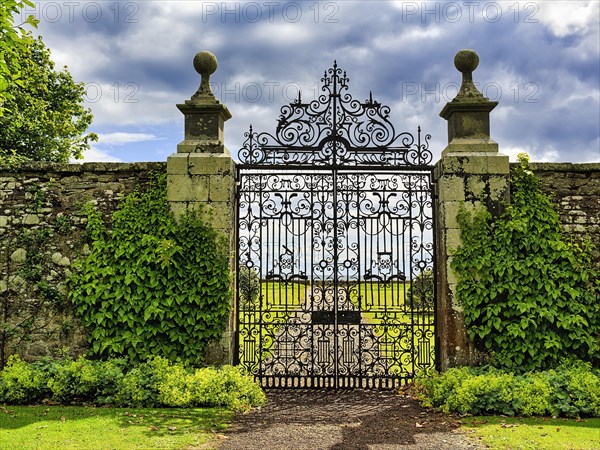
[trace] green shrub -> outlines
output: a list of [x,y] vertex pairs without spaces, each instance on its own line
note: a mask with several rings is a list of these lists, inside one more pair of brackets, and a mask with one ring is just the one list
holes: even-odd
[[121,406],[146,407],[156,407],[161,405],[159,398],[159,385],[164,382],[170,369],[170,365],[169,360],[161,357],[154,357],[145,362],[141,363],[137,365],[126,374],[120,381],[117,386],[116,403]]
[[490,371],[490,372],[466,378],[460,385],[456,386],[455,394],[448,399],[447,410],[457,411],[461,413],[485,414],[494,412],[507,415],[514,415],[515,411],[513,404],[513,393],[512,386],[515,381],[513,374],[502,373],[497,371]]
[[473,414],[494,414],[527,416],[544,415],[573,417],[580,416],[600,416],[600,371],[592,368],[591,364],[579,361],[570,361],[550,370],[538,372],[529,372],[522,374],[515,374],[489,367],[482,368],[464,367],[451,369],[444,373],[416,379],[415,384],[424,405],[440,407],[444,412],[453,412]]
[[99,404],[107,404],[114,403],[115,387],[123,377],[123,373],[126,363],[126,359],[114,359],[106,361],[92,361],[81,357],[74,361],[67,359],[50,362],[52,369],[47,385],[51,392],[54,399],[62,403],[89,401]]
[[600,372],[596,370],[591,370],[591,364],[579,363],[567,366],[565,365],[554,370],[550,370],[544,373],[549,383],[553,387],[550,412],[557,416],[561,415],[569,417],[573,417],[579,414],[600,416]]
[[218,369],[210,367],[198,369],[192,372],[186,370],[181,366],[174,366],[158,386],[159,393],[158,397],[162,405],[175,407],[198,406],[223,406],[238,410],[243,410],[253,406],[261,405],[267,400],[261,388],[239,367],[225,366]]
[[4,369],[0,373],[0,403],[25,404],[35,402],[40,400],[50,393],[47,384],[48,381],[47,374],[37,365],[27,363],[22,360],[15,354],[9,357]]
[[490,353],[492,365],[514,371],[542,370],[554,367],[563,359],[571,357],[600,364],[600,283],[598,273],[593,269],[591,243],[573,243],[565,236],[554,203],[541,191],[541,183],[528,169],[527,155],[520,155],[520,163],[512,173],[511,202],[502,216],[496,219],[484,208],[471,215],[463,208],[457,217],[463,243],[452,258],[452,267],[458,273],[457,295],[464,311],[465,322],[469,336],[479,348]]
[[224,366],[218,370],[211,368],[205,368],[197,370],[189,379],[189,384],[191,388],[194,403],[199,406],[205,406],[212,405],[229,407],[235,409],[246,409],[251,406],[264,404],[266,400],[264,393],[260,387],[240,368],[231,366]]
[[89,204],[85,207],[88,217],[87,232],[92,241],[91,252],[87,257],[77,260],[68,284],[69,290],[68,296],[89,332],[92,356],[104,359],[111,357],[128,357],[130,361],[141,362],[156,354],[174,361],[180,359],[192,365],[202,364],[207,343],[222,336],[229,315],[230,297],[230,274],[228,248],[224,238],[200,219],[200,213],[188,212],[176,222],[166,199],[166,176],[162,175],[154,179],[146,192],[135,191],[126,198],[113,215],[111,224],[105,224],[98,210]]
[[552,400],[552,386],[544,373],[534,372],[525,377],[519,377],[514,388],[514,401],[515,411],[524,416],[539,416],[547,414],[551,410]]
[[258,384],[239,367],[225,366],[218,368],[191,369],[180,363],[173,363],[163,357],[154,357],[127,370],[126,360],[91,361],[82,357],[76,360],[64,359],[54,360],[48,359],[34,363],[27,363],[12,355],[4,370],[0,372],[0,403],[24,404],[40,402],[45,399],[62,403],[89,403],[131,407],[177,407],[222,406],[238,410],[262,405],[267,399]]
[[181,365],[177,364],[170,367],[170,370],[161,379],[157,385],[158,399],[161,404],[173,407],[187,407],[195,405],[190,384],[190,371]]
[[442,410],[448,412],[449,408],[445,406],[446,400],[450,398],[456,390],[471,374],[470,369],[464,368],[451,368],[442,375],[435,373],[428,374],[418,378],[415,384],[419,387],[423,389],[426,394],[423,398],[426,406],[442,406]]

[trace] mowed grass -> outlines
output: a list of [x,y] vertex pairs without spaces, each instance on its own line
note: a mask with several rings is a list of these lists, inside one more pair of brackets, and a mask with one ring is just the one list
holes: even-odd
[[595,450],[600,449],[600,418],[591,418],[579,420],[573,419],[527,418],[508,418],[493,416],[485,417],[471,417],[463,420],[462,429],[472,438],[492,449],[503,450]]
[[[404,282],[392,282],[388,284],[370,283],[362,283],[359,287],[358,292],[361,298],[361,310],[366,310],[375,307],[379,309],[386,305],[392,308],[397,308],[404,305],[405,291],[409,288]],[[358,307],[358,302],[354,295],[350,300]]]
[[[276,309],[283,309],[287,304],[287,308],[292,311],[299,307],[304,301],[309,290],[309,286],[303,283],[296,283],[292,282],[287,284],[278,282],[263,282],[261,285],[261,296],[263,303],[263,308]],[[253,307],[257,309],[258,304]]]
[[42,450],[71,449],[174,449],[195,448],[200,446],[204,449],[216,448],[209,443],[218,441],[227,424],[233,417],[233,412],[220,408],[159,409],[134,409],[54,406],[0,406],[0,448],[4,450],[38,449]]

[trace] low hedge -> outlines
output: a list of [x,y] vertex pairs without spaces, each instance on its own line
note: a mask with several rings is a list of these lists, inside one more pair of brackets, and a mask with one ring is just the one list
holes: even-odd
[[15,356],[11,356],[6,366],[0,373],[0,403],[17,404],[30,404],[48,401],[61,404],[86,403],[127,407],[181,407],[222,406],[234,409],[246,409],[252,406],[261,406],[266,400],[263,390],[238,367],[228,366],[193,369],[160,357],[155,357],[132,367],[125,358],[117,358],[104,361],[89,360],[82,357],[76,360],[68,359],[47,359],[34,363],[28,363]]
[[489,367],[475,368],[471,367],[453,368],[441,374],[418,378],[415,383],[418,394],[424,405],[440,407],[442,411],[478,415],[493,414],[527,416],[557,416],[574,417],[583,416],[600,417],[600,371],[587,363],[577,361],[567,363],[550,370],[517,374]]

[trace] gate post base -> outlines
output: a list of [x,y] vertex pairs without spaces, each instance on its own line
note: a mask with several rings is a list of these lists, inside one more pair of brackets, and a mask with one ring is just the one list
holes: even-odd
[[[482,362],[483,355],[477,351],[467,334],[462,307],[456,295],[457,275],[451,267],[452,255],[462,242],[456,217],[462,205],[470,212],[485,205],[492,214],[500,214],[509,194],[509,157],[498,153],[491,153],[461,151],[460,153],[446,152],[435,168],[434,175],[437,193],[436,204],[437,217],[436,226],[437,260],[437,327],[439,339],[438,368],[443,371],[455,366],[474,365]],[[490,147],[498,144],[490,143]]]

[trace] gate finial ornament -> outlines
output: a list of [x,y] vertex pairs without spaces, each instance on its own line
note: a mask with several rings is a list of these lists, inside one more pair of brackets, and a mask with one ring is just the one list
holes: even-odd
[[227,153],[224,144],[224,138],[223,134],[224,122],[231,118],[231,114],[226,106],[218,101],[210,88],[210,76],[216,71],[218,64],[217,59],[213,53],[208,51],[201,51],[194,56],[193,63],[194,68],[201,76],[201,82],[199,88],[191,97],[182,104],[175,105],[185,115],[184,140],[177,145],[177,153]]
[[218,66],[218,62],[216,57],[212,52],[206,51],[201,51],[194,56],[193,65],[195,69],[201,76],[201,83],[197,91],[191,97],[192,100],[216,100],[210,86],[210,77],[216,70]]
[[462,73],[462,83],[458,94],[454,100],[467,99],[471,101],[477,99],[484,99],[483,95],[479,91],[473,82],[472,73],[479,65],[479,59],[478,55],[475,51],[468,49],[463,49],[457,53],[454,59],[454,64],[457,70]]
[[[448,121],[448,141],[470,139],[477,145],[482,143],[486,144],[491,143],[490,136],[490,130],[489,113],[498,105],[498,101],[493,101],[483,96],[473,83],[472,74],[479,64],[479,57],[475,51],[469,49],[459,50],[454,59],[454,65],[462,74],[462,84],[456,97],[445,105],[439,115]],[[497,147],[481,147],[480,151],[497,151]]]

